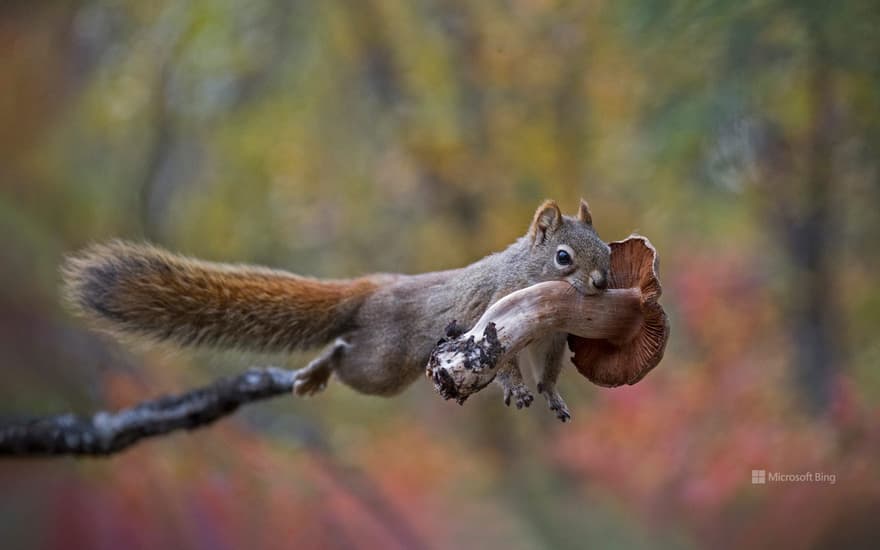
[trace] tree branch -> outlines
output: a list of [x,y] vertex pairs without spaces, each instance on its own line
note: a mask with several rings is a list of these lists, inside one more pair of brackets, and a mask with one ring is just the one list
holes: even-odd
[[269,367],[259,369],[255,368],[232,378],[224,378],[204,387],[179,395],[161,397],[114,413],[101,411],[88,418],[70,414],[66,414],[20,422],[0,424],[0,456],[69,455],[109,455],[119,452],[144,438],[160,435],[181,429],[192,430],[209,424],[218,419],[231,414],[244,404],[281,395],[291,395],[295,371]]

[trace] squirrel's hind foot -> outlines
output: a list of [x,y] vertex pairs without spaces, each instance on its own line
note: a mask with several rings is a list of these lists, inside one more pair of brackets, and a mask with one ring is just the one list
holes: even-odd
[[326,387],[331,373],[329,369],[325,371],[301,374],[297,373],[293,388],[294,394],[298,396],[311,396],[323,391]]
[[293,387],[293,393],[298,396],[311,396],[324,390],[341,356],[351,345],[339,338],[305,367],[296,371]]

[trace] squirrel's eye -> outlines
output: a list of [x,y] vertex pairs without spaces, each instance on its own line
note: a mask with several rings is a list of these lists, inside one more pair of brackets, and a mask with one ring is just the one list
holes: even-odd
[[564,250],[565,249],[561,249],[556,252],[556,263],[560,266],[567,266],[571,265],[573,261],[571,256],[568,251]]

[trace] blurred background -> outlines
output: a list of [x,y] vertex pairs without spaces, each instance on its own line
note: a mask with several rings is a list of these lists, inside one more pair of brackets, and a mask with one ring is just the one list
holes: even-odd
[[[528,411],[508,410],[493,387],[459,407],[438,397],[423,379],[393,400],[360,396],[337,382],[316,399],[280,399],[251,406],[211,428],[150,440],[110,459],[3,460],[0,466],[0,539],[6,548],[509,548],[850,547],[875,543],[880,535],[880,341],[880,215],[880,3],[867,1],[813,2],[764,0],[695,2],[507,0],[479,1],[97,0],[36,2],[5,0],[0,9],[0,415],[10,417],[119,408],[264,364],[303,365],[309,355],[278,358],[126,347],[90,331],[59,306],[57,267],[63,255],[88,243],[118,237],[148,241],[206,259],[263,263],[308,275],[341,277],[376,271],[420,272],[462,266],[523,235],[540,200],[553,197],[571,214],[581,196],[589,199],[601,237],[615,241],[640,231],[658,247],[672,335],[664,362],[635,387],[603,390],[568,368],[560,383],[575,420],[562,426],[539,399]],[[751,470],[834,475],[836,481],[752,484]]]

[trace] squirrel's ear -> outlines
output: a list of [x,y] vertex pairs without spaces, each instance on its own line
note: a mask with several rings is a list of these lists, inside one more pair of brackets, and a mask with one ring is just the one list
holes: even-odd
[[580,200],[580,205],[577,218],[588,225],[592,225],[592,215],[587,201],[582,198]]
[[536,211],[530,229],[529,233],[532,238],[533,242],[542,242],[546,237],[547,233],[554,231],[561,225],[562,219],[562,214],[556,202],[552,200],[546,200]]

